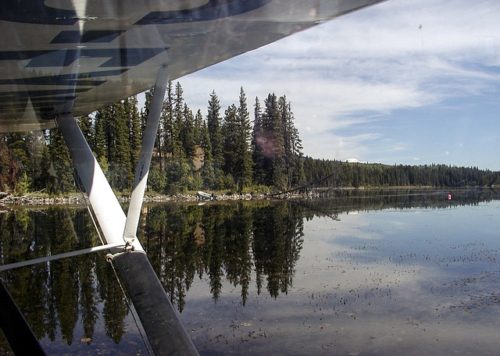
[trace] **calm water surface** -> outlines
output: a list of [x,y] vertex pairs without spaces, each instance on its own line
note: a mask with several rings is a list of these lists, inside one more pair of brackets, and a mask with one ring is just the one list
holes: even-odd
[[[328,198],[302,201],[219,203],[200,206],[191,204],[170,204],[149,206],[139,234],[153,265],[199,351],[203,354],[444,354],[498,354],[500,342],[500,195],[492,190],[454,192],[450,202],[445,191],[393,191],[336,193]],[[1,273],[3,279],[48,354],[148,354],[139,329],[127,305],[127,300],[103,254],[94,254]],[[51,208],[24,210],[8,210],[0,215],[0,264],[97,245],[99,240],[86,209]],[[0,337],[0,354],[8,351]]]

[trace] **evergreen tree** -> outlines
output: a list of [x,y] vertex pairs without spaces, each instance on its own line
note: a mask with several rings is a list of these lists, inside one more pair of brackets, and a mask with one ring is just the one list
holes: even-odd
[[126,115],[125,106],[124,101],[113,105],[114,108],[113,113],[114,128],[113,139],[111,147],[110,182],[112,186],[119,190],[123,190],[131,187],[134,175],[131,162],[131,150],[130,150],[128,117]]
[[251,185],[252,179],[252,159],[250,147],[250,120],[246,100],[246,96],[242,87],[240,88],[239,105],[237,111],[238,133],[237,144],[237,150],[238,158],[235,175],[236,177],[236,182],[240,191],[242,191],[243,187]]
[[203,155],[204,157],[203,162],[203,166],[201,172],[203,183],[204,186],[208,188],[213,188],[215,181],[215,176],[212,155],[212,151],[209,132],[206,122],[203,121],[201,131],[201,146],[203,150]]
[[222,131],[224,139],[223,140],[223,154],[224,164],[223,169],[225,174],[230,176],[234,179],[237,172],[237,166],[238,154],[237,150],[238,142],[238,131],[237,110],[236,106],[232,103],[225,112],[224,121]]
[[130,144],[130,156],[131,168],[135,175],[135,168],[137,164],[139,157],[141,149],[142,141],[141,118],[137,106],[137,96],[132,96],[125,101],[125,113],[128,118],[129,146]]
[[1,135],[0,138],[0,191],[8,191],[14,188],[17,181],[17,174],[19,166],[15,158],[13,157],[12,152],[9,148],[7,142],[7,135]]
[[174,128],[173,133],[173,157],[176,159],[180,159],[184,157],[183,150],[183,145],[181,139],[181,131],[184,121],[184,107],[183,90],[181,84],[177,81],[175,89],[175,95],[173,109],[173,124]]
[[288,110],[289,107],[285,96],[281,96],[278,100],[278,107],[282,130],[283,136],[283,156],[285,173],[287,184],[291,182],[291,175],[293,170],[292,166],[294,162],[291,145],[291,128],[289,124],[290,120],[290,114]]
[[[29,133],[28,134],[16,133],[8,133],[6,136],[6,141],[11,157],[13,160],[10,173],[11,177],[12,188],[20,194],[24,194],[31,184],[31,180],[28,175],[31,177],[30,167],[31,155],[30,149],[33,138],[33,134]],[[18,184],[22,180],[24,184]]]
[[105,128],[106,154],[107,161],[110,166],[114,159],[115,154],[114,152],[115,148],[116,132],[115,112],[116,106],[114,105],[110,105],[102,110]]
[[191,160],[194,155],[195,146],[194,131],[194,118],[192,112],[186,104],[184,104],[183,115],[183,119],[180,133],[180,137],[183,149],[184,156]]
[[302,159],[302,143],[297,129],[294,124],[294,116],[291,109],[291,104],[287,101],[285,96],[281,96],[278,101],[283,130],[284,148],[284,155],[286,170],[287,181],[289,187],[296,187],[304,184],[304,175]]
[[194,120],[193,135],[193,141],[194,145],[199,146],[201,146],[203,138],[202,137],[202,133],[203,117],[201,111],[202,110],[197,110]]
[[51,177],[48,189],[50,193],[62,193],[69,192],[74,190],[73,166],[67,146],[63,139],[62,135],[58,129],[50,129],[49,152],[51,165],[48,170],[48,173]]
[[253,172],[254,183],[255,182],[259,184],[266,184],[265,159],[263,146],[265,138],[263,132],[262,113],[260,103],[258,98],[256,96],[255,100],[254,111],[254,121],[252,133],[252,139],[251,144],[252,150]]
[[222,169],[224,165],[223,150],[223,140],[221,130],[220,103],[215,91],[212,91],[208,104],[207,125],[211,143],[212,149],[211,155],[213,160],[215,176],[218,185],[221,186],[222,174],[223,173]]
[[94,131],[93,148],[95,156],[103,171],[106,173],[108,169],[108,158],[107,154],[108,150],[107,145],[107,133],[108,121],[112,119],[109,115],[109,108],[104,108],[97,111],[95,116],[94,123]]
[[270,174],[268,177],[268,183],[278,189],[283,189],[287,187],[287,179],[285,170],[284,149],[284,139],[282,122],[279,111],[276,95],[270,93],[264,103],[265,105],[265,110],[263,116],[263,128],[264,134],[267,138],[267,145],[265,155],[269,159],[268,163]]
[[[187,133],[183,130],[185,111],[185,106],[183,96],[183,92],[181,84],[177,82],[175,88],[175,94],[172,98],[171,90],[167,90],[167,102],[165,106],[165,121],[167,125],[169,144],[172,150],[166,169],[167,180],[168,186],[167,191],[171,193],[176,193],[191,188],[192,178],[191,174],[192,170],[184,152],[185,148],[182,138],[182,135]],[[190,109],[186,109],[186,115]]]
[[46,176],[45,169],[46,164],[45,164],[44,160],[47,154],[48,150],[45,138],[43,131],[36,131],[32,133],[30,142],[29,143],[30,162],[26,181],[28,182],[28,190],[43,190],[45,187],[44,180]]
[[162,116],[162,121],[164,129],[164,139],[163,137],[165,152],[168,158],[174,156],[174,152],[179,152],[178,141],[179,134],[176,126],[174,120],[174,95],[172,89],[172,83],[173,82],[169,81],[166,92],[165,100],[163,105]]

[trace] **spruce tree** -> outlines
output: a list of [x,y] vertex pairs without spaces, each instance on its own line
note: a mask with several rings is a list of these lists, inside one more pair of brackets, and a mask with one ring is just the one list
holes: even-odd
[[203,117],[201,112],[202,111],[198,109],[195,116],[194,120],[193,135],[193,139],[194,145],[201,146],[202,138],[202,133]]
[[291,127],[289,127],[290,117],[289,119],[290,114],[288,110],[288,104],[285,96],[281,96],[278,100],[278,107],[281,124],[282,128],[283,136],[283,157],[285,169],[285,175],[288,183],[291,181],[291,173],[293,170],[293,163],[294,163],[291,145]]
[[184,105],[183,90],[181,84],[177,81],[175,88],[175,93],[173,109],[173,155],[174,159],[179,159],[183,158],[183,147],[181,137],[181,130],[183,125],[184,119]]
[[263,132],[262,113],[260,103],[258,98],[256,96],[255,100],[254,111],[254,120],[252,134],[251,147],[252,151],[253,171],[253,178],[255,183],[262,184],[266,184],[266,180],[265,163],[264,164],[265,158],[263,150]]
[[282,190],[288,187],[286,172],[284,136],[284,129],[280,111],[279,108],[276,97],[273,93],[266,106],[266,111],[268,111],[270,117],[272,144],[273,142],[272,167],[272,185],[278,189]]
[[184,155],[191,161],[194,155],[194,121],[193,113],[186,104],[184,104],[183,115],[183,120],[181,128],[180,137],[183,149]]
[[31,189],[38,190],[45,188],[43,181],[45,177],[44,166],[45,166],[44,161],[47,149],[45,137],[42,131],[36,131],[32,133],[32,138],[29,149],[30,153],[29,178],[28,176]]
[[294,123],[294,117],[293,113],[291,109],[291,105],[289,102],[287,107],[288,113],[288,120],[287,127],[289,131],[290,143],[291,151],[292,169],[290,177],[290,183],[292,187],[302,186],[305,182],[305,175],[303,161],[303,151],[302,141],[299,136],[299,132]]
[[135,175],[135,168],[137,164],[140,154],[142,141],[141,120],[140,114],[137,107],[137,96],[132,96],[125,101],[125,111],[128,118],[129,143],[130,147],[130,158],[132,170]]
[[166,94],[163,105],[161,117],[162,125],[164,129],[163,134],[163,142],[164,150],[167,156],[171,156],[173,153],[174,137],[175,135],[174,130],[173,107],[173,100],[172,83],[173,82],[169,81],[166,90]]
[[48,173],[51,178],[48,188],[49,192],[58,194],[73,191],[74,189],[74,183],[73,166],[68,149],[60,131],[58,128],[50,130],[49,152],[51,164],[48,170]]
[[128,119],[125,108],[125,100],[114,105],[114,138],[112,148],[111,177],[111,185],[120,190],[126,189],[131,187],[133,180],[134,173],[132,168],[131,159],[130,160],[131,154],[129,138],[129,130]]
[[102,108],[96,112],[94,120],[94,132],[93,147],[94,153],[99,164],[104,172],[106,173],[108,170],[109,163],[107,155],[108,150],[107,147],[107,127],[108,123],[107,121],[111,119],[108,115],[108,108]]
[[304,175],[302,157],[302,143],[297,129],[294,124],[294,116],[291,108],[291,104],[287,101],[285,96],[279,97],[278,104],[283,130],[284,156],[286,171],[287,182],[289,187],[295,187],[303,184],[304,180]]
[[9,149],[6,142],[6,135],[2,134],[0,136],[0,191],[4,192],[9,190],[13,188],[15,179],[12,179],[12,175],[11,166],[13,164],[13,160]]
[[15,133],[8,133],[7,135],[6,142],[8,146],[11,153],[12,158],[16,161],[15,165],[17,165],[15,183],[20,178],[28,174],[30,166],[30,148],[33,137],[32,133],[26,134],[19,133],[13,132]]
[[109,167],[113,161],[114,157],[114,152],[116,136],[116,129],[115,127],[116,123],[114,118],[115,116],[115,109],[116,109],[115,105],[110,105],[102,109],[104,124],[105,137],[106,157]]
[[237,149],[238,159],[236,170],[237,179],[236,180],[240,193],[245,186],[249,186],[252,181],[252,160],[250,148],[250,128],[251,128],[248,110],[246,100],[246,96],[242,87],[240,88],[239,105],[237,110],[238,132],[238,140],[237,138],[238,145]]
[[217,171],[222,169],[224,163],[223,156],[223,147],[221,129],[220,103],[215,91],[212,91],[208,105],[207,125],[210,137],[210,140],[212,148],[212,158],[214,163],[214,167],[217,175]]
[[264,102],[265,106],[265,110],[263,114],[262,121],[263,130],[262,135],[264,139],[263,148],[265,160],[264,161],[264,168],[266,172],[266,184],[271,185],[280,190],[284,189],[287,185],[284,156],[284,144],[283,127],[278,107],[276,95],[270,93]]
[[[183,138],[183,134],[190,135],[185,131],[182,130],[185,123],[185,114],[188,115],[190,111],[184,103],[182,85],[177,81],[175,88],[175,93],[171,103],[172,113],[169,130],[170,131],[169,136],[171,139],[172,154],[166,171],[168,183],[168,192],[175,193],[189,188],[193,188],[192,174],[192,168],[190,163],[186,158],[186,154],[184,151]],[[192,121],[192,113],[191,116],[188,120]],[[187,136],[185,140],[189,140]]]
[[231,176],[235,181],[239,178],[235,176],[239,173],[237,172],[238,150],[238,138],[239,140],[238,130],[237,109],[235,105],[231,104],[225,112],[224,122],[222,130],[224,139],[223,140],[223,152],[224,164],[223,168],[224,172],[227,176]]
[[203,120],[201,128],[201,146],[203,150],[203,166],[201,172],[203,184],[206,188],[213,188],[215,181],[215,177],[213,164],[211,143],[210,141],[210,137],[207,125]]

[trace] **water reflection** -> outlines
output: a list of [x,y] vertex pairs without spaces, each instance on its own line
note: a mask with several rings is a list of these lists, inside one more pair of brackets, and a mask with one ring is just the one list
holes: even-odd
[[[139,236],[162,283],[174,304],[182,312],[186,306],[187,295],[195,280],[204,280],[215,303],[223,296],[222,286],[229,284],[240,291],[242,306],[246,304],[251,290],[276,298],[282,294],[287,294],[293,285],[294,275],[304,244],[304,222],[317,217],[327,217],[335,221],[342,220],[342,214],[357,211],[389,209],[405,209],[413,207],[440,209],[463,205],[473,205],[500,198],[493,190],[453,191],[453,201],[446,200],[447,192],[438,191],[425,193],[407,190],[387,192],[332,192],[328,198],[299,201],[218,203],[201,206],[190,204],[169,204],[145,207]],[[0,275],[29,322],[37,338],[55,352],[67,352],[63,345],[71,345],[85,351],[111,348],[110,344],[126,345],[121,352],[128,353],[132,348],[138,353],[144,352],[139,332],[133,328],[126,300],[111,269],[101,254],[93,254],[1,273]],[[75,208],[49,208],[37,210],[14,209],[0,215],[0,260],[2,264],[98,245],[98,237],[86,210]]]
[[259,295],[264,287],[273,298],[287,291],[292,282],[295,263],[299,257],[303,239],[303,228],[302,209],[299,205],[286,202],[278,204],[274,203],[252,204],[245,203],[229,204],[214,204],[201,207],[194,205],[165,205],[147,208],[144,236],[146,249],[163,285],[181,312],[184,308],[186,295],[196,275],[201,279],[207,276],[212,297],[216,302],[220,296],[224,278],[234,286],[240,286],[242,304],[246,304],[250,281],[255,280]]
[[[0,276],[5,283],[18,306],[23,312],[37,339],[54,341],[60,339],[61,343],[71,345],[75,343],[75,329],[79,321],[83,330],[77,343],[92,343],[97,322],[101,313],[105,324],[106,335],[117,344],[124,333],[124,318],[128,312],[124,297],[111,270],[102,255],[92,254],[90,255],[41,264],[35,266],[4,272]],[[98,237],[85,209],[50,208],[41,210],[31,210],[17,209],[0,215],[0,259],[3,264],[75,250],[97,245]]]

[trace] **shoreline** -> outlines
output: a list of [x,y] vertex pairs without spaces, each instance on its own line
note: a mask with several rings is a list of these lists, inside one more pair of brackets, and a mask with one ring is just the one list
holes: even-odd
[[[333,191],[374,191],[420,190],[425,191],[432,190],[455,191],[461,189],[486,189],[489,187],[440,187],[418,186],[395,186],[391,187],[364,187],[318,188],[312,191],[305,193],[297,193],[267,194],[263,193],[229,194],[218,194],[214,200],[210,200],[200,199],[196,193],[188,193],[171,195],[157,194],[146,194],[144,198],[144,203],[192,202],[238,201],[280,200],[303,199],[308,199],[320,197],[322,192]],[[0,206],[36,206],[59,205],[87,206],[87,197],[82,193],[70,193],[66,195],[56,196],[49,196],[45,194],[32,193],[24,195],[12,195],[8,193],[0,192]],[[130,199],[129,195],[117,195],[117,198],[120,203],[127,203]]]
[[[157,194],[151,195],[145,194],[143,201],[145,203],[157,203],[180,202],[206,202],[229,201],[271,200],[292,199],[309,198],[319,195],[314,193],[304,194],[285,194],[273,196],[260,193],[258,194],[221,194],[216,196],[216,199],[210,200],[199,199],[196,193],[185,193],[187,194],[165,195]],[[31,194],[19,196],[13,195],[8,195],[0,199],[0,206],[37,206],[58,205],[87,206],[87,198],[83,194],[73,193],[68,195],[56,196],[31,195]],[[116,197],[120,203],[126,203],[130,200],[130,196],[120,195]]]

